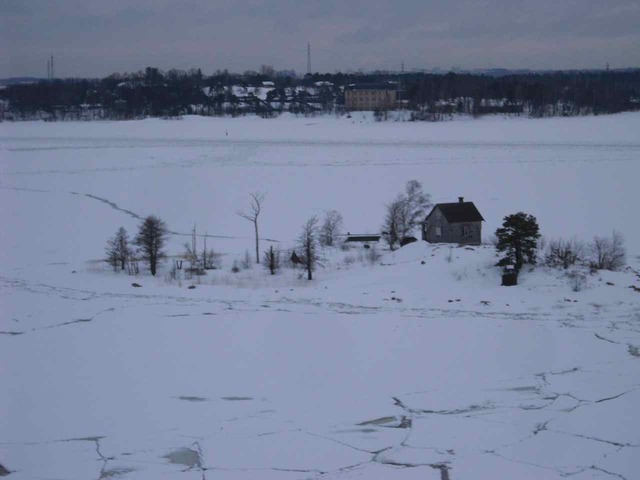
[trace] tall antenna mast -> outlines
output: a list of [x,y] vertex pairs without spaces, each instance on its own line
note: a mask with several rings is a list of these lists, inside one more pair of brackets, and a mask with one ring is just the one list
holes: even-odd
[[53,80],[55,75],[54,72],[54,58],[52,54],[51,56],[50,65],[50,69],[51,79]]
[[51,78],[50,61],[50,59],[47,59],[47,80],[50,80]]
[[307,49],[307,74],[311,75],[311,53],[310,42],[308,42]]

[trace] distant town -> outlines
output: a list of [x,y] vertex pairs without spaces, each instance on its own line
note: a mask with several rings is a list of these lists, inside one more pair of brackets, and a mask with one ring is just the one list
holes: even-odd
[[[152,67],[133,73],[116,73],[101,79],[55,78],[53,56],[47,63],[47,78],[17,78],[2,80],[0,87],[0,120],[121,120],[151,117],[176,118],[184,115],[227,116],[254,114],[267,118],[287,112],[304,115],[333,114],[346,115],[356,111],[373,111],[376,120],[443,121],[458,115],[480,116],[489,114],[522,115],[537,117],[599,115],[640,109],[640,69],[533,72],[496,69],[474,71],[431,71],[351,73],[308,73],[300,76],[293,70],[276,71],[271,65],[262,65],[258,71],[234,73],[224,70],[207,76],[199,69],[163,71]],[[405,111],[403,116],[389,115],[393,111]]]

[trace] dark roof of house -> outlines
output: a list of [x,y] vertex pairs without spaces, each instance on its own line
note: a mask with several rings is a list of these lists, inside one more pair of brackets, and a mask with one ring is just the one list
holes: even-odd
[[372,242],[380,240],[381,235],[375,234],[347,234],[346,242]]
[[397,90],[397,84],[391,83],[363,83],[361,84],[352,84],[347,86],[347,90]]
[[435,210],[439,209],[449,223],[475,222],[484,221],[484,219],[476,207],[473,202],[457,202],[453,203],[444,203],[436,204],[431,212],[427,217],[427,220]]

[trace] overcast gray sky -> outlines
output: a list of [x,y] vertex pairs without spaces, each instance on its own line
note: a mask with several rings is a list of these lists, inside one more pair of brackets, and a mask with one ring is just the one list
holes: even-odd
[[375,0],[365,1],[331,0],[0,0],[0,76],[45,76],[47,55],[55,55],[57,76],[103,76],[115,72],[131,72],[153,65],[162,69],[201,67],[206,74],[224,68],[237,72],[259,68],[261,64],[271,64],[277,69],[294,69],[303,74],[306,70],[306,44],[312,42],[312,70],[324,72],[382,69],[399,70],[402,60],[407,68],[475,68],[494,67],[542,69],[603,68],[609,62],[612,68],[640,66],[640,0]]

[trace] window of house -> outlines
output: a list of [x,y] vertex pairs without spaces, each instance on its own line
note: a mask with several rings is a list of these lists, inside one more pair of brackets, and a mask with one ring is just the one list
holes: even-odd
[[435,228],[436,235],[437,237],[441,237],[442,235],[442,227],[439,225],[438,224]]
[[468,225],[464,225],[463,228],[463,236],[465,237],[469,237],[470,235],[470,230]]

